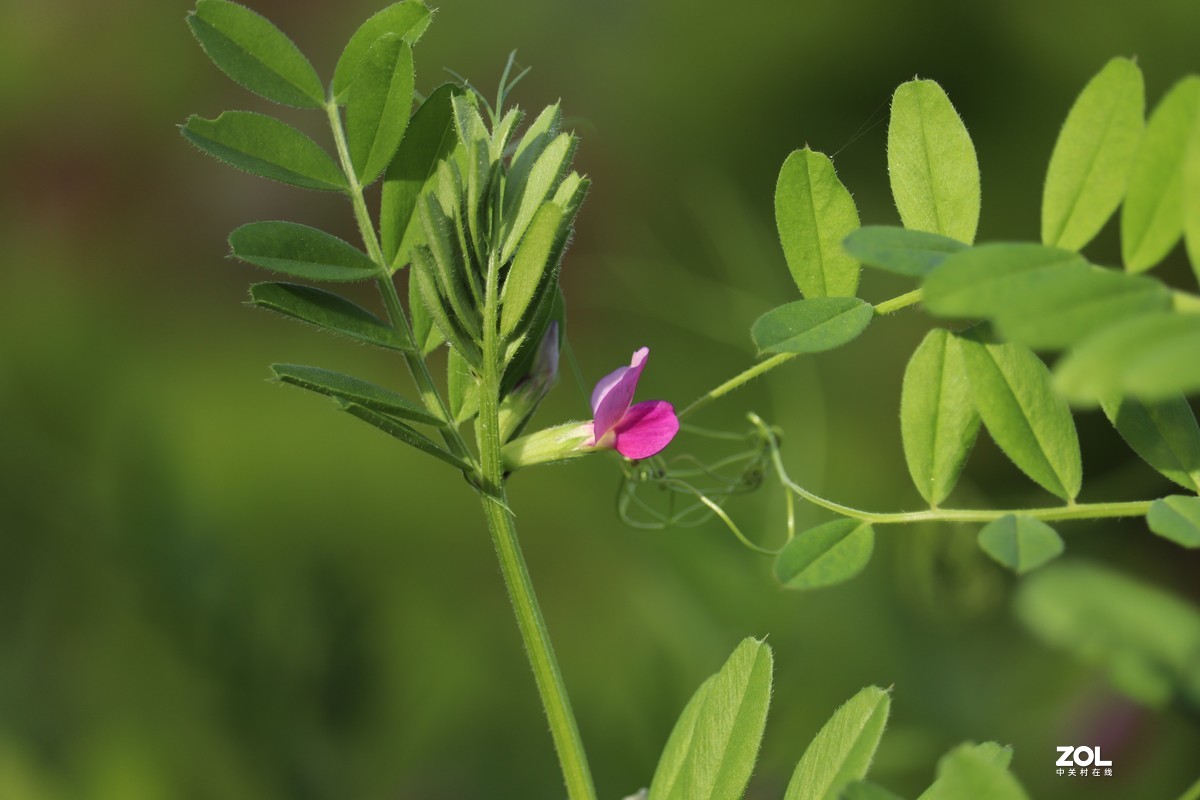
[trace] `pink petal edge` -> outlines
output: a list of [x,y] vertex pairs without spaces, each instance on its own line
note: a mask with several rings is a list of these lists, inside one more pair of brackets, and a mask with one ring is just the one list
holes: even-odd
[[641,402],[632,406],[616,426],[614,448],[625,457],[635,460],[641,460],[655,455],[664,449],[673,439],[679,430],[680,424],[671,403],[659,400]]
[[603,378],[597,384],[592,395],[594,441],[598,441],[617,425],[629,409],[639,380],[646,363],[649,350],[644,346],[634,353],[629,366],[619,368]]

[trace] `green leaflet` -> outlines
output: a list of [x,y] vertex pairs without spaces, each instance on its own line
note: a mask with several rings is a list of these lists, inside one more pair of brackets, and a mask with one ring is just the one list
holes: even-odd
[[556,264],[551,261],[564,221],[563,209],[549,201],[538,210],[517,250],[503,287],[501,299],[500,334],[506,339],[518,331],[519,324],[525,319],[532,303],[547,289],[549,278],[555,274]]
[[1064,500],[1073,500],[1079,492],[1082,476],[1080,449],[1075,426],[1066,402],[1056,394],[1049,371],[1040,359],[1029,349],[1019,344],[986,342],[977,329],[958,337],[976,408],[993,439],[1012,461],[1032,480]]
[[414,78],[412,50],[408,42],[393,33],[378,40],[366,53],[348,98],[346,117],[348,146],[353,166],[361,184],[365,186],[373,182],[390,162],[407,129],[413,100]]
[[934,233],[891,226],[865,226],[849,234],[843,242],[843,247],[849,255],[868,266],[911,277],[924,277],[952,254],[968,248],[962,242]]
[[858,212],[850,193],[838,178],[831,159],[805,147],[790,154],[780,170],[775,191],[775,217],[780,240],[789,269],[797,286],[806,298],[833,296],[852,297],[857,293],[860,266],[840,246],[847,235],[859,227]]
[[869,303],[853,297],[815,297],[784,305],[767,312],[756,320],[750,332],[760,353],[813,353],[834,349],[855,339],[868,327],[873,318],[873,308]]
[[194,35],[213,62],[233,80],[252,92],[280,104],[305,108],[321,108],[325,99],[321,82],[311,64],[290,39],[265,18],[246,7],[224,0],[198,0],[195,10],[188,14],[187,21]]
[[826,587],[849,580],[864,569],[873,551],[874,537],[872,526],[868,523],[852,519],[840,519],[817,526],[800,534],[786,544],[776,558],[774,569],[776,579],[786,588],[803,590]]
[[1064,546],[1061,538],[1055,530],[1043,522],[1032,518],[1009,514],[986,525],[979,533],[978,540],[980,548],[998,563],[1020,574],[1025,574],[1062,554]]
[[412,346],[401,333],[366,310],[339,295],[314,287],[280,282],[254,283],[250,289],[251,305],[267,309],[349,338],[390,349],[403,351],[412,350]]
[[1078,253],[1034,244],[986,244],[947,257],[925,280],[923,299],[926,309],[937,315],[955,318],[981,317],[994,319],[1004,338],[1036,348],[1061,349],[1120,319],[1169,308],[1171,300],[1170,290],[1157,280],[1089,265]]
[[438,289],[436,270],[433,257],[428,248],[423,245],[414,249],[413,268],[410,280],[415,279],[421,302],[428,317],[444,339],[459,351],[469,364],[478,368],[482,362],[482,354],[471,335],[463,329],[444,302]]
[[1188,402],[1182,395],[1178,394],[1153,403],[1145,403],[1134,398],[1105,398],[1102,403],[1104,413],[1132,449],[1156,470],[1171,480],[1190,490],[1200,492],[1200,427]]
[[1172,496],[1154,501],[1147,516],[1147,524],[1153,532],[1184,547],[1191,548],[1200,548],[1200,497],[1190,496]]
[[665,779],[660,789],[657,773],[649,796],[651,800],[740,800],[751,775],[764,729],[770,698],[772,675],[772,657],[770,648],[761,642],[746,638],[737,648],[720,671],[709,681],[695,721],[686,754],[676,772],[676,779],[667,788]]
[[438,347],[445,340],[439,329],[434,325],[421,296],[415,271],[410,271],[408,283],[409,312],[412,324],[414,342],[422,356],[426,356]]
[[867,687],[859,692],[836,711],[821,729],[805,751],[788,785],[784,800],[838,800],[848,785],[865,777],[886,725],[890,708],[890,697],[887,691],[876,687]]
[[1044,186],[1041,221],[1041,237],[1044,244],[1078,251],[1091,241],[1117,209],[1125,193],[1135,153],[1144,129],[1145,100],[1142,73],[1132,59],[1114,58],[1087,84],[1070,110],[1052,153]]
[[272,364],[271,370],[279,381],[332,397],[392,416],[428,425],[441,425],[439,420],[405,398],[389,390],[358,378],[315,367],[289,364]]
[[181,132],[192,144],[212,156],[244,171],[284,183],[311,189],[330,191],[346,190],[347,184],[344,175],[328,154],[310,138],[294,128],[272,117],[246,111],[227,111],[211,121],[192,115],[182,127]]
[[1156,706],[1182,701],[1193,710],[1200,707],[1200,676],[1197,672],[1195,654],[1200,651],[1200,608],[1151,584],[1142,583],[1103,566],[1077,561],[1063,561],[1038,571],[1019,582],[1015,611],[1023,624],[1047,644],[1065,650],[1106,673],[1120,690],[1146,704]]
[[[1187,254],[1196,277],[1200,281],[1200,130],[1196,130],[1189,145],[1183,171],[1182,211],[1184,234]],[[1200,795],[1200,783],[1195,791]]]
[[671,732],[658,762],[649,791],[649,799],[668,798],[673,791],[692,746],[699,716],[716,676],[709,677],[696,691],[685,706]]
[[452,84],[444,84],[432,92],[413,115],[396,152],[385,172],[381,198],[380,225],[381,243],[386,261],[394,268],[409,263],[411,246],[422,242],[420,223],[416,211],[421,196],[427,192],[435,179],[439,162],[450,157],[457,142],[454,130],[451,101],[461,90]]
[[427,454],[435,457],[465,472],[470,472],[473,467],[442,448],[430,439],[403,422],[389,415],[383,414],[354,403],[341,403],[341,409],[381,430],[394,438]]
[[244,224],[230,234],[229,241],[233,256],[242,261],[291,276],[320,281],[356,281],[377,277],[380,271],[368,256],[343,240],[318,229],[296,223],[277,221]]
[[1200,359],[1195,357],[1200,350],[1200,315],[1160,312],[1124,320],[1100,331],[1079,344],[1055,366],[1058,388],[1075,403],[1094,405],[1100,398],[1114,396],[1135,396],[1148,401],[1161,400],[1179,393],[1190,393],[1200,389]]
[[342,102],[347,91],[358,73],[362,62],[370,48],[381,38],[389,34],[395,34],[404,38],[410,46],[416,43],[429,24],[431,12],[421,0],[405,0],[386,7],[371,17],[358,28],[345,47],[336,65],[332,85],[332,90],[338,102]]
[[470,367],[456,349],[450,349],[447,361],[447,400],[452,417],[456,424],[461,424],[479,412],[479,386]]
[[510,172],[505,187],[504,218],[511,221],[510,226],[505,235],[500,255],[501,262],[507,262],[512,256],[538,210],[557,188],[564,177],[571,162],[577,142],[572,134],[562,133],[549,143],[532,164],[522,183],[515,169]]
[[[1129,272],[1142,272],[1156,265],[1169,253],[1183,233],[1185,196],[1184,191],[1185,169],[1200,136],[1200,76],[1188,76],[1174,85],[1152,113],[1130,175],[1128,191],[1121,214],[1121,238],[1123,259]],[[1186,200],[1192,208],[1199,201],[1193,197]]]
[[975,149],[965,126],[946,94],[938,84],[929,80],[913,80],[901,85],[894,94],[888,133],[888,167],[893,197],[905,227],[940,234],[968,244],[974,242],[980,211],[980,178]]
[[900,418],[903,447],[910,475],[923,498],[934,508],[943,502],[952,491],[976,439],[980,421],[972,400],[970,383],[956,339],[943,329],[936,329],[929,332],[914,353],[906,368],[902,385]]
[[936,780],[926,791],[919,796],[918,800],[963,800],[967,798],[977,798],[989,800],[1027,800],[1028,796],[1013,775],[1007,771],[1007,763],[1012,753],[991,743],[976,745],[966,743],[955,748],[939,761]]

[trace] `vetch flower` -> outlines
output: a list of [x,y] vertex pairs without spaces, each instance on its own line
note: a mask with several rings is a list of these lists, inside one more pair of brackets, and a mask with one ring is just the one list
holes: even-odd
[[659,400],[645,401],[631,405],[638,381],[647,361],[649,350],[645,346],[634,353],[629,366],[619,368],[600,380],[593,391],[590,404],[593,411],[592,436],[586,446],[597,448],[611,448],[628,458],[635,460],[648,458],[660,452],[671,442],[679,429],[679,421],[671,403]]
[[592,393],[591,402],[594,417],[591,422],[570,422],[541,430],[510,441],[501,449],[506,471],[511,472],[534,465],[566,461],[605,449],[614,449],[627,458],[638,460],[648,458],[658,453],[670,443],[679,429],[679,422],[672,405],[665,401],[646,401],[632,405],[632,399],[649,353],[648,348],[642,348],[634,353],[629,366],[620,368],[601,379]]

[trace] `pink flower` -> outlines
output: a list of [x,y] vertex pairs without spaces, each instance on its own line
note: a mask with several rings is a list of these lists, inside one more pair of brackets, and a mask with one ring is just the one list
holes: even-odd
[[679,429],[679,421],[671,404],[665,401],[648,401],[630,405],[649,353],[648,348],[644,347],[634,353],[629,366],[619,368],[600,380],[593,391],[591,401],[594,418],[592,424],[592,439],[585,444],[589,447],[613,448],[625,457],[636,460],[648,458],[658,453],[670,443]]

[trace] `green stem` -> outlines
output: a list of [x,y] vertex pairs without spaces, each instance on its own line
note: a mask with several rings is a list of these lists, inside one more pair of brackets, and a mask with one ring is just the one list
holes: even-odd
[[711,402],[741,387],[755,378],[796,357],[799,353],[780,353],[758,363],[708,392],[695,400],[677,415],[680,419],[702,408]]
[[916,289],[875,305],[873,310],[876,316],[884,316],[917,303],[922,299],[922,289]]
[[751,414],[750,418],[770,443],[773,464],[781,483],[790,491],[813,504],[843,516],[875,524],[903,524],[921,522],[990,522],[1011,514],[1047,521],[1139,517],[1147,514],[1153,501],[1138,501],[1080,504],[1072,503],[1063,506],[1016,509],[930,509],[912,512],[872,512],[844,505],[817,495],[794,482],[785,470],[775,436],[757,415]]
[[[677,416],[682,418],[704,407],[714,400],[723,396],[796,357],[799,353],[780,353],[758,363],[706,393],[684,408]],[[884,316],[917,303],[921,300],[922,294],[920,288],[884,301],[874,306],[874,315]]]
[[325,105],[340,163],[348,183],[347,194],[351,202],[361,237],[369,255],[379,269],[377,282],[390,322],[414,348],[403,354],[425,408],[444,423],[441,430],[444,441],[453,453],[469,462],[473,461],[468,448],[457,428],[420,352],[375,231],[360,183],[350,157],[344,129],[337,103],[330,99]]
[[506,586],[548,721],[570,800],[595,800],[596,796],[585,752],[562,677],[517,536],[514,518],[507,501],[501,452],[502,440],[499,421],[499,393],[503,364],[503,345],[498,332],[498,271],[495,257],[490,258],[485,292],[483,358],[480,405],[476,427],[482,468],[481,498]]

